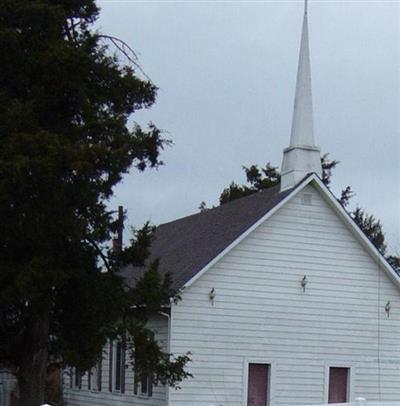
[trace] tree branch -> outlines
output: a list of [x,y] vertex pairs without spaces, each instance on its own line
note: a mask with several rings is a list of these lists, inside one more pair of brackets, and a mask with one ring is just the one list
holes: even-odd
[[144,75],[146,79],[152,82],[151,80],[146,74],[141,67],[138,62],[138,57],[135,51],[124,41],[116,37],[109,35],[102,34],[97,36],[100,38],[108,40],[127,58],[129,62],[133,65]]
[[109,272],[112,272],[112,270],[110,266],[107,258],[102,251],[95,241],[94,241],[88,237],[84,238],[94,247],[101,258],[106,268]]

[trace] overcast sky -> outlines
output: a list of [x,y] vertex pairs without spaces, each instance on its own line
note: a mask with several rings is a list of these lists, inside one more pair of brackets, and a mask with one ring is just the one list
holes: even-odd
[[[132,118],[143,125],[150,120],[166,131],[175,144],[162,154],[166,166],[142,174],[132,171],[116,189],[116,197],[111,202],[112,206],[123,205],[128,211],[128,223],[138,226],[148,219],[157,224],[195,213],[201,201],[206,201],[209,206],[217,203],[220,192],[233,180],[244,182],[242,165],[271,163],[280,167],[283,148],[289,144],[303,8],[303,1],[234,2],[200,1],[168,2],[104,0],[98,2],[102,9],[99,24],[103,32],[117,36],[129,43],[138,53],[142,67],[159,89],[157,102],[150,110],[136,115]],[[341,162],[334,174],[332,187],[337,196],[346,185],[351,185],[356,194],[352,201],[352,207],[359,205],[382,220],[391,252],[400,250],[400,3],[396,1],[317,1],[309,0],[309,21],[315,131],[316,144]]]

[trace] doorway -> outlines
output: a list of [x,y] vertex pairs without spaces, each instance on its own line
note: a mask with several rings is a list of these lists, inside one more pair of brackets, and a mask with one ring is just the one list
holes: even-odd
[[248,383],[247,387],[248,391],[247,398],[247,406],[269,406],[270,376],[270,364],[254,363],[248,363]]

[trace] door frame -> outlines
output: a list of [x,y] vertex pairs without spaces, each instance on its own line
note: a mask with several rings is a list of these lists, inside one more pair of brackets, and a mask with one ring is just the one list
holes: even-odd
[[335,362],[325,362],[324,391],[324,397],[323,402],[328,404],[329,396],[329,388],[330,372],[330,368],[346,368],[349,370],[347,388],[347,402],[354,402],[354,390],[355,390],[354,386],[356,370],[355,366],[351,363]]
[[269,366],[268,371],[268,381],[267,406],[274,406],[274,402],[275,374],[276,365],[275,361],[269,358],[245,358],[243,362],[243,375],[242,388],[242,406],[247,406],[248,388],[248,378],[249,364],[264,364]]

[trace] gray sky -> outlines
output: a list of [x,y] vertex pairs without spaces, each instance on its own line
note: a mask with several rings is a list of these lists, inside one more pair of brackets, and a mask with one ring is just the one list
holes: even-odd
[[[102,9],[99,24],[102,31],[119,37],[129,43],[139,54],[141,66],[159,88],[157,103],[148,111],[136,115],[132,118],[141,124],[152,121],[160,128],[167,130],[175,145],[163,153],[162,158],[166,164],[158,170],[148,171],[142,174],[132,171],[117,188],[112,205],[122,204],[127,210],[129,223],[138,226],[148,219],[157,224],[195,213],[202,199],[210,206],[217,203],[220,192],[233,180],[244,182],[242,165],[271,163],[280,167],[283,148],[289,144],[303,8],[303,1],[233,2],[202,1],[168,2],[104,0],[98,2]],[[359,205],[382,220],[391,252],[400,250],[400,3],[396,1],[318,1],[309,0],[309,21],[315,132],[316,143],[333,158],[341,161],[334,174],[332,187],[337,196],[346,185],[351,185],[356,194],[352,201],[352,207]]]

